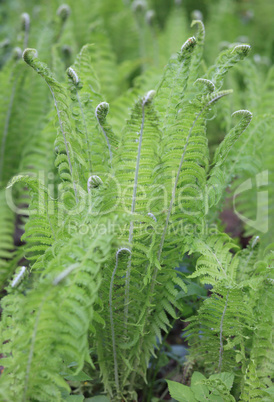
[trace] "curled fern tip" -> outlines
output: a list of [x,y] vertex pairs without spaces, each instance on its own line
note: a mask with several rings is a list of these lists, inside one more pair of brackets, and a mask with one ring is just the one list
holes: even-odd
[[71,67],[70,66],[67,70],[67,74],[69,78],[71,78],[74,84],[77,85],[78,85],[80,81],[78,76],[74,69]]
[[129,252],[127,253],[131,254],[131,250],[129,248],[125,247],[122,247],[118,249],[116,253],[116,257],[118,257],[119,254],[124,251]]
[[96,108],[95,112],[96,116],[99,121],[99,122],[104,121],[109,111],[109,104],[106,102],[101,102]]
[[87,184],[88,191],[89,193],[92,188],[96,188],[99,187],[102,183],[103,185],[103,182],[100,177],[96,175],[93,175],[89,177]]
[[203,84],[208,88],[209,92],[214,92],[215,90],[215,86],[213,82],[207,79],[199,78],[193,83],[195,84],[199,83]]
[[22,29],[25,31],[29,31],[30,25],[30,17],[28,13],[23,13],[21,16]]
[[141,13],[141,12],[145,11],[146,7],[147,6],[146,1],[142,0],[135,0],[132,4],[132,8],[133,12],[137,13]]
[[148,10],[145,17],[146,23],[150,26],[152,26],[154,23],[156,18],[156,14],[154,10]]
[[152,90],[148,91],[146,95],[143,99],[143,105],[145,105],[151,103],[156,93],[156,91],[155,90]]
[[251,112],[247,110],[237,110],[239,111],[235,111],[232,115],[232,117],[235,117],[240,116],[244,118],[249,122],[250,122],[253,116]]
[[64,4],[60,6],[57,10],[57,14],[64,23],[67,20],[71,13],[71,9],[70,8],[67,4]]
[[240,45],[236,45],[233,50],[233,53],[236,52],[239,54],[242,54],[243,56],[247,56],[249,53],[251,49],[251,46],[247,44],[242,44]]
[[28,64],[31,65],[34,59],[38,58],[38,53],[36,49],[30,48],[26,48],[28,49],[25,49],[22,55],[23,60]]
[[192,27],[195,23],[199,22],[202,22],[203,18],[203,15],[201,11],[199,10],[194,10],[191,15],[192,19],[194,20],[191,25]]
[[181,50],[182,55],[189,51],[190,51],[195,48],[196,43],[196,39],[193,35],[193,37],[191,37],[182,45]]

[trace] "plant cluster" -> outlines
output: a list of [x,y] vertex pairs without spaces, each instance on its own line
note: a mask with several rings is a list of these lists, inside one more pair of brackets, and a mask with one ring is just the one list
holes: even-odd
[[[175,320],[184,319],[188,324],[183,334],[189,352],[183,369],[192,379],[182,384],[168,379],[170,395],[178,401],[271,401],[273,397],[274,350],[273,345],[273,231],[273,181],[274,173],[272,132],[274,74],[264,61],[247,57],[252,47],[241,40],[223,44],[214,62],[216,50],[214,34],[222,29],[227,3],[234,7],[234,2],[218,1],[219,18],[212,17],[208,24],[209,40],[205,42],[205,29],[201,14],[196,11],[189,30],[186,7],[177,0],[172,7],[163,1],[158,13],[150,8],[156,2],[104,0],[95,0],[91,12],[88,0],[60,4],[56,1],[27,2],[10,0],[0,18],[13,15],[9,26],[11,38],[2,41],[0,147],[0,282],[2,290],[0,335],[3,371],[0,376],[0,401],[137,401],[139,391],[153,385],[146,385],[150,364],[161,352],[161,343]],[[232,203],[250,243],[245,247],[225,231],[219,214]],[[23,7],[20,25],[11,11],[15,3]],[[166,8],[170,11],[165,19],[161,13]],[[152,399],[151,392],[144,392],[144,398]]]

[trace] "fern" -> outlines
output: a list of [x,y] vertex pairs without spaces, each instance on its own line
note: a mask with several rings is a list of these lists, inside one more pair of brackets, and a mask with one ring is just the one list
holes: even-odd
[[[5,376],[9,378],[9,382],[15,385],[11,388],[4,386],[5,399],[17,399],[16,395],[20,395],[20,399],[27,400],[32,397],[34,393],[37,400],[53,399],[62,401],[60,388],[70,389],[60,374],[70,363],[75,362],[75,374],[82,369],[85,360],[91,363],[88,353],[87,335],[92,318],[92,306],[96,297],[96,292],[100,283],[100,268],[107,256],[110,249],[110,237],[107,236],[104,240],[98,237],[92,241],[84,236],[79,248],[79,234],[66,245],[62,247],[62,253],[56,257],[52,255],[47,257],[47,264],[37,286],[33,289],[27,290],[27,298],[19,291],[7,297],[5,303],[6,314],[3,320],[8,325],[2,335],[2,339],[10,339],[14,345],[18,344],[16,358],[9,356],[4,364],[8,367],[1,380],[4,381]],[[9,311],[14,296],[21,306],[17,313],[12,309],[12,318]],[[9,325],[10,320],[17,328],[17,333],[14,338],[10,332]],[[39,367],[43,355],[47,354],[51,351],[41,371]],[[8,354],[10,348],[8,343],[3,353]],[[54,308],[57,300],[59,308]],[[27,327],[27,332],[23,329]]]
[[[81,0],[77,6],[74,2],[56,7],[56,2],[41,3],[40,16],[47,20],[40,36],[35,12],[24,13],[19,42],[24,49],[23,59],[34,71],[23,66],[17,50],[0,72],[3,85],[1,131],[1,183],[15,199],[15,214],[9,211],[1,189],[1,285],[10,279],[2,305],[1,337],[4,371],[0,378],[1,388],[0,395],[3,400],[21,400],[60,401],[84,395],[82,389],[72,390],[67,374],[74,380],[82,370],[94,373],[94,382],[100,374],[105,394],[114,401],[137,401],[137,391],[144,386],[149,362],[174,320],[183,317],[185,305],[180,295],[188,293],[187,284],[210,284],[210,296],[201,301],[199,310],[190,318],[186,333],[190,349],[190,362],[198,361],[206,375],[194,374],[191,388],[182,387],[189,397],[199,400],[198,389],[208,397],[243,401],[268,398],[273,372],[273,315],[271,311],[273,275],[273,252],[262,253],[266,242],[255,237],[244,250],[219,229],[218,212],[227,198],[225,189],[246,179],[250,166],[255,175],[263,167],[272,170],[271,158],[253,158],[252,151],[260,142],[264,127],[268,130],[271,114],[264,116],[263,108],[271,105],[272,69],[266,84],[263,107],[251,100],[256,87],[256,70],[251,62],[241,65],[250,50],[250,45],[236,43],[223,50],[209,69],[203,61],[205,33],[202,21],[193,21],[198,31],[181,45],[185,32],[185,8],[178,4],[172,8],[163,31],[150,2],[95,1],[90,13],[87,0]],[[25,205],[29,216],[24,218],[23,250],[15,251],[13,238],[15,217]],[[208,141],[213,114],[219,116],[214,123],[227,133],[216,148],[214,156]],[[177,269],[184,257],[197,267],[187,278]],[[226,101],[230,86],[246,95]],[[215,233],[206,233],[205,226],[209,223],[215,224]],[[236,103],[238,109],[231,116],[240,118],[236,124],[229,116]],[[227,79],[227,73],[236,66],[236,73]],[[271,144],[269,132],[265,144]],[[252,201],[245,208],[252,211]],[[254,109],[249,113],[249,101]]]

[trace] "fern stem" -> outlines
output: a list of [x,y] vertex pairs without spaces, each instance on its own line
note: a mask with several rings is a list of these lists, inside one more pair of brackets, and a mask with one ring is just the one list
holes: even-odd
[[[142,142],[144,128],[145,116],[145,106],[146,100],[143,100],[142,105],[142,120],[140,133],[140,137],[138,147],[138,151],[136,165],[134,183],[133,191],[133,195],[131,209],[131,214],[134,214],[135,210],[138,179],[139,169],[140,165],[140,161]],[[125,292],[125,296],[124,317],[124,321],[125,331],[126,331],[128,319],[128,313],[129,293],[129,289],[131,269],[131,262],[132,264],[131,253],[129,259],[126,273]],[[134,226],[133,221],[131,221],[129,231],[129,241],[130,247],[132,246],[133,232],[133,228]]]
[[223,334],[223,323],[225,314],[227,309],[228,302],[229,290],[227,293],[225,306],[223,312],[221,319],[220,328],[220,342],[219,357],[218,372],[220,373],[221,371],[223,355],[223,338],[222,340]]
[[114,368],[115,382],[117,390],[118,395],[120,391],[119,380],[118,371],[117,354],[116,350],[115,333],[113,314],[112,295],[114,282],[114,278],[118,267],[118,263],[119,255],[121,251],[128,251],[131,256],[131,252],[132,251],[127,248],[121,248],[117,250],[116,255],[116,260],[115,267],[113,271],[110,284],[109,297],[110,322],[111,328],[112,346],[113,350]]
[[[62,133],[67,155],[70,173],[73,184],[73,188],[74,190],[76,203],[80,202],[79,201],[77,194],[76,184],[74,180],[72,165],[65,132],[63,125],[61,116],[57,101],[55,94],[54,87],[59,88],[55,90],[58,95],[58,92],[62,87],[53,77],[48,68],[44,63],[39,62],[38,58],[38,54],[36,49],[28,48],[24,50],[22,57],[24,61],[38,73],[44,79],[48,86],[52,95],[57,113],[59,123],[60,127]],[[70,127],[71,131],[73,129]]]

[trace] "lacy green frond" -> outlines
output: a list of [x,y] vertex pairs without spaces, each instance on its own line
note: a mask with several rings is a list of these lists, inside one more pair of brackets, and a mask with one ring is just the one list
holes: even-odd
[[199,277],[202,283],[212,284],[216,284],[220,282],[226,283],[228,287],[235,285],[235,277],[239,262],[237,256],[234,256],[231,251],[238,248],[228,236],[224,234],[214,235],[203,238],[194,239],[191,248],[191,252],[197,252],[201,254],[196,264],[196,271],[189,277],[192,278]]
[[237,45],[222,52],[217,59],[215,65],[208,71],[207,76],[214,84],[218,90],[221,87],[225,74],[237,63],[244,59],[249,54],[251,47],[248,45]]
[[[92,363],[88,354],[88,330],[92,321],[93,307],[101,280],[100,270],[107,258],[110,249],[111,237],[102,237],[91,240],[83,236],[82,247],[78,245],[80,235],[75,235],[67,244],[62,247],[62,252],[57,257],[52,254],[47,260],[44,272],[34,289],[26,289],[27,297],[22,297],[21,292],[12,291],[5,299],[6,312],[3,318],[2,326],[10,321],[11,317],[17,328],[16,336],[11,334],[9,328],[5,328],[1,338],[2,342],[8,337],[11,341],[4,348],[5,374],[1,376],[0,382],[7,398],[14,401],[19,394],[22,400],[29,400],[34,393],[38,399],[62,401],[61,388],[70,389],[60,374],[68,369],[70,363],[75,362],[75,374],[81,370],[85,361]],[[11,302],[15,297],[21,306],[20,310],[12,308]],[[7,387],[6,378],[12,376],[13,388]],[[51,383],[49,387],[46,379],[51,377]],[[49,355],[45,361],[42,360],[45,353]],[[38,369],[43,361],[43,371]],[[11,343],[13,354],[9,353]],[[62,265],[60,265],[60,258],[62,258]],[[24,310],[24,320],[22,315]]]
[[56,239],[57,226],[56,203],[52,200],[47,188],[35,178],[28,176],[20,175],[14,177],[10,182],[7,187],[8,190],[17,183],[23,183],[30,189],[30,201],[28,210],[29,218],[25,226],[25,232],[21,238],[26,242],[25,250],[26,256],[29,260],[36,261],[53,243]]
[[235,366],[237,359],[237,355],[240,351],[246,337],[250,334],[251,326],[254,321],[251,308],[248,303],[245,291],[236,287],[226,288],[218,284],[214,289],[211,297],[204,301],[199,311],[197,316],[191,318],[185,335],[192,348],[194,354],[202,356],[206,366],[210,368],[211,372],[218,371],[230,371]]
[[[25,49],[23,56],[24,61],[32,67],[47,83],[52,94],[58,118],[65,148],[67,162],[76,202],[79,201],[77,193],[77,184],[78,180],[76,171],[73,167],[74,158],[76,154],[76,150],[71,149],[70,144],[71,146],[70,138],[73,138],[76,144],[77,144],[73,126],[72,125],[72,118],[70,115],[68,107],[68,97],[64,87],[56,81],[52,74],[46,65],[38,60],[38,52],[34,49]],[[55,160],[59,167],[61,173],[65,171],[64,165],[66,162],[63,157],[61,162],[60,157]],[[67,177],[67,175],[63,175],[63,178]]]
[[[262,400],[270,395],[274,370],[273,333],[273,246],[262,253],[272,235],[273,155],[272,121],[274,69],[265,78],[266,60],[241,62],[249,53],[250,45],[222,43],[222,50],[212,67],[211,58],[219,51],[218,43],[226,26],[228,41],[235,35],[222,10],[232,10],[236,2],[223,0],[214,5],[220,12],[213,19],[205,13],[209,25],[217,27],[204,51],[205,31],[201,12],[194,12],[195,37],[188,30],[187,6],[182,2],[164,2],[152,11],[150,3],[140,1],[94,0],[91,8],[88,0],[69,2],[57,8],[42,4],[23,16],[18,30],[3,28],[3,37],[9,38],[1,43],[0,148],[0,284],[6,294],[1,301],[1,354],[0,399],[4,401],[59,401],[94,397],[94,393],[103,393],[114,402],[137,400],[140,389],[144,400],[153,400],[155,358],[162,357],[162,342],[176,320],[185,318],[189,353],[183,375],[197,369],[205,373],[192,374],[191,387],[181,386],[196,400],[200,399],[199,392],[206,389],[205,398],[217,397],[226,400]],[[245,236],[234,240],[223,232],[224,221],[219,211],[233,211],[227,204],[232,195],[235,213],[244,221],[237,229],[253,236],[246,247],[242,247]],[[13,1],[5,2],[5,18],[15,22]],[[269,230],[260,233],[256,213]],[[238,191],[246,180],[251,191]],[[26,67],[20,57],[23,48],[23,59],[32,69]],[[35,48],[26,48],[28,40]],[[43,80],[34,76],[33,69]]]

